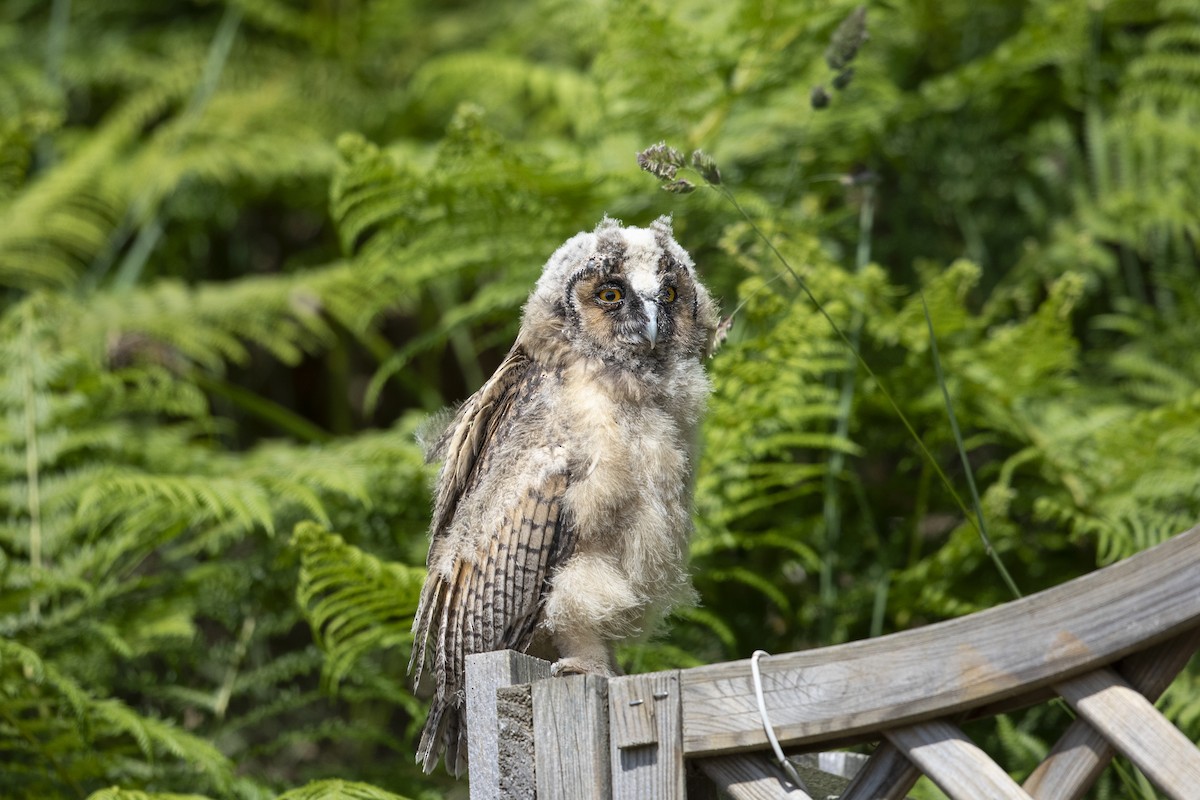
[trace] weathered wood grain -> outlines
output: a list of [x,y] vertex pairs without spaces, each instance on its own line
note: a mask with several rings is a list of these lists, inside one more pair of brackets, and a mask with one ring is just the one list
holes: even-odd
[[[880,730],[884,725],[908,724],[1042,688],[1176,635],[1200,620],[1200,593],[1195,588],[1200,568],[1200,527],[1147,551],[1058,587],[995,608],[920,629],[818,650],[769,657],[760,660],[766,701],[777,736],[783,744],[807,746]],[[712,755],[767,746],[750,676],[748,659],[682,671],[684,751],[688,755]]]
[[699,769],[733,800],[814,800],[804,790],[792,784],[778,765],[764,754],[748,753],[703,759],[697,762]]
[[1149,701],[1112,670],[1102,669],[1057,685],[1057,689],[1067,702],[1117,749],[1139,767],[1149,780],[1170,797],[1179,800],[1196,797],[1200,781],[1200,750],[1181,732],[1160,714]]
[[637,800],[650,797],[663,800],[686,800],[686,783],[682,751],[679,679],[677,672],[662,672],[609,679],[609,707],[610,739],[609,754],[612,770],[612,800]]
[[992,800],[1032,800],[1027,794],[956,726],[943,720],[934,720],[905,727],[894,728],[885,732],[888,739],[941,789],[954,800],[976,800],[983,797]]
[[468,772],[473,800],[494,800],[500,797],[498,758],[499,721],[496,703],[497,690],[501,687],[524,683],[550,676],[549,662],[510,650],[468,655],[466,659],[467,724],[468,736]]
[[[1085,794],[1115,755],[1115,748],[1084,719],[1075,719],[1062,735],[1046,758],[1023,783],[1023,788],[1037,800],[1077,800]],[[1117,670],[1129,683],[1150,700],[1157,699],[1200,647],[1200,626],[1174,639],[1128,657],[1117,665]]]
[[578,675],[538,681],[532,685],[537,793],[538,800],[608,800],[611,796],[611,778],[609,765],[607,679],[593,675]]

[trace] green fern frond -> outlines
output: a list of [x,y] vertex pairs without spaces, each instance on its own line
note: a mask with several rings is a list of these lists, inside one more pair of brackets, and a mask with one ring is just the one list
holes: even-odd
[[343,162],[332,178],[330,189],[330,211],[337,223],[343,252],[349,254],[356,252],[371,239],[377,229],[387,227],[398,242],[404,242],[409,232],[421,219],[426,198],[419,176],[406,169],[359,134],[349,133],[341,135],[337,144]]
[[[135,155],[127,160],[125,174],[107,177],[114,187],[143,208],[135,210],[157,209],[170,200],[169,213],[181,215],[191,213],[190,198],[207,188],[248,183],[268,186],[278,181],[298,181],[327,177],[335,162],[334,151],[319,124],[320,120],[307,117],[302,111],[309,107],[291,85],[250,73],[239,82],[237,74],[225,77],[222,91],[209,99],[199,115],[182,113],[157,128]],[[281,130],[270,123],[284,116],[304,121]]]
[[[677,646],[663,642],[656,641],[651,643],[626,643],[618,646],[616,650],[617,663],[630,674],[688,668],[705,665],[706,660],[698,654],[696,650]],[[705,628],[705,636],[713,636]]]
[[147,792],[135,790],[127,790],[116,787],[112,787],[94,792],[88,796],[87,800],[213,800],[205,795],[155,792]]
[[278,796],[275,800],[409,800],[404,796],[391,793],[367,784],[340,780],[324,780],[313,782],[303,787],[291,790]]
[[1122,350],[1113,354],[1109,366],[1124,383],[1122,389],[1136,400],[1149,405],[1158,405],[1170,403],[1197,389],[1200,376],[1194,375],[1174,365],[1147,358],[1145,353],[1132,350]]
[[[46,670],[41,658],[33,651],[17,642],[4,639],[0,639],[0,667],[10,667],[18,664],[23,674],[31,681],[39,684],[46,680]],[[82,703],[75,706],[78,712],[82,707]],[[81,696],[73,696],[73,699],[82,700]]]
[[104,170],[152,117],[163,112],[179,95],[181,86],[145,90],[112,113],[104,126],[86,144],[0,208],[0,284],[24,288],[72,286],[82,271],[105,246],[124,208],[120,197],[107,190],[101,180]]
[[1049,749],[1045,740],[1030,731],[1028,725],[1017,723],[1010,715],[1002,714],[995,717],[997,739],[1006,756],[1004,763],[1039,763],[1048,755]]
[[328,660],[325,675],[330,685],[336,687],[363,654],[372,650],[411,644],[410,627],[426,571],[402,564],[384,562],[345,543],[342,538],[311,523],[301,523],[294,531],[292,545],[300,555],[301,567],[296,598]]
[[[68,737],[81,748],[109,737],[128,737],[133,739],[147,762],[152,762],[161,755],[185,764],[206,782],[218,788],[228,787],[232,781],[232,764],[211,743],[159,720],[139,714],[115,698],[93,698],[76,682],[42,660],[37,654],[15,642],[0,639],[0,679],[5,685],[7,694],[21,696],[36,705],[51,708],[62,703],[71,716],[59,716],[47,725],[33,719],[19,720],[9,717],[7,721],[29,740],[40,741],[44,759],[56,737]],[[107,758],[107,768],[115,775],[121,772],[123,758],[117,760],[114,753]],[[10,665],[14,662],[21,665],[22,672],[14,672]],[[50,692],[36,691],[34,686]]]
[[757,591],[769,599],[781,612],[790,613],[792,603],[786,594],[772,581],[752,570],[738,567],[731,567],[724,569],[714,568],[706,569],[703,576],[704,582],[720,583],[732,581],[743,584]]
[[[1038,386],[1056,378],[1068,376],[1077,365],[1079,347],[1071,328],[1071,314],[1083,295],[1084,283],[1082,276],[1068,273],[1051,285],[1046,298],[1029,317],[1018,322],[994,326],[988,332],[980,353],[971,359],[951,358],[949,371],[983,383],[998,396],[1020,397],[1034,394]],[[1000,383],[1007,384],[1001,392]]]
[[1200,676],[1191,670],[1185,670],[1166,690],[1159,702],[1159,708],[1183,730],[1195,730],[1200,724]]
[[[600,39],[592,73],[603,77],[601,92],[610,116],[628,125],[640,123],[646,128],[670,134],[683,125],[684,119],[699,119],[705,108],[720,95],[720,85],[715,74],[698,72],[693,68],[695,53],[704,47],[689,27],[670,13],[668,8],[629,0],[609,4],[600,26],[608,34]],[[640,58],[638,54],[652,51],[657,55],[652,59]]]
[[705,426],[706,455],[745,452],[750,461],[735,461],[723,457],[707,464],[701,472],[698,503],[721,497],[726,501],[712,507],[700,506],[705,519],[727,525],[773,506],[784,507],[790,499],[821,490],[825,461],[791,458],[795,452],[836,449],[854,454],[857,445],[831,436],[828,431],[837,414],[837,394],[826,382],[826,377],[844,369],[844,356],[824,321],[795,302],[789,306],[761,283],[752,280],[745,285],[747,325],[764,326],[757,335],[733,342],[714,359],[713,370],[718,379]]
[[929,350],[929,337],[921,295],[925,299],[933,325],[940,338],[952,337],[977,325],[977,321],[970,312],[967,301],[969,294],[977,285],[982,275],[979,266],[965,259],[960,259],[924,282],[920,295],[912,295],[893,319],[869,320],[875,334],[885,342],[898,344],[910,352],[922,354]]
[[231,765],[215,746],[206,740],[180,730],[165,722],[137,714],[121,702],[111,699],[92,701],[88,710],[96,734],[127,734],[135,740],[143,754],[152,761],[160,751],[179,760],[193,765],[196,769],[222,781],[227,781]]
[[[286,727],[288,722],[297,712],[320,706],[327,696],[323,690],[298,691],[285,682],[274,687],[272,691],[264,693],[265,701],[256,705],[224,726],[224,730],[231,735],[235,735],[242,731],[252,731],[257,727],[273,724]],[[268,743],[259,746],[261,750],[275,751],[286,747],[289,742],[300,742],[305,738],[292,730],[286,742],[274,738]]]
[[707,632],[717,637],[727,649],[732,650],[736,649],[736,636],[730,627],[717,615],[703,608],[695,607],[683,607],[673,611],[671,615],[672,620],[677,620],[703,628]]
[[1197,55],[1200,51],[1200,15],[1195,8],[1178,7],[1167,12],[1142,40],[1144,51],[1130,62],[1123,76],[1122,101],[1129,107],[1149,104],[1165,110],[1188,109],[1194,113],[1200,110],[1200,93],[1195,86],[1197,71]]
[[527,59],[500,53],[475,51],[467,53],[450,53],[426,62],[414,76],[412,90],[421,96],[435,114],[439,112],[448,118],[465,99],[482,106],[501,128],[532,123],[550,135],[562,132],[585,140],[596,134],[600,118],[601,100],[598,88],[590,76],[571,70],[530,63]]
[[995,101],[1005,96],[1004,90],[1012,88],[1009,84],[1038,69],[1055,66],[1067,67],[1083,62],[1089,54],[1088,29],[1088,8],[1077,4],[1055,3],[1030,8],[1018,30],[997,43],[993,50],[985,56],[974,59],[922,85],[921,96],[923,101],[940,110],[956,109],[969,97],[989,96]]
[[272,510],[265,487],[235,479],[215,477],[154,475],[127,473],[111,475],[95,484],[81,496],[78,513],[82,516],[111,516],[120,513],[137,514],[139,510],[153,508],[172,508],[174,512],[199,523],[233,521],[248,530],[261,528],[272,534],[274,527]]
[[464,327],[500,317],[501,313],[519,307],[528,294],[527,287],[506,283],[498,283],[485,286],[466,302],[457,305],[442,317],[438,324],[430,330],[413,338],[403,347],[392,354],[375,372],[367,389],[365,403],[368,408],[374,408],[386,382],[406,367],[417,356],[446,343],[457,331],[461,331]]

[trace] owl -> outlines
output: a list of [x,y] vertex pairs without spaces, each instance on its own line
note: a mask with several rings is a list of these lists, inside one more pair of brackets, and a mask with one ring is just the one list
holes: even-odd
[[526,304],[516,342],[491,378],[457,410],[447,428],[431,443],[430,460],[443,460],[435,490],[427,574],[413,626],[414,648],[409,671],[420,677],[429,658],[437,687],[416,759],[431,772],[444,751],[447,769],[459,775],[466,764],[465,657],[469,654],[510,648],[551,658],[554,674],[615,674],[613,643],[638,634],[691,594],[686,569],[698,427],[710,388],[703,365],[718,323],[716,305],[698,279],[692,259],[674,239],[670,218],[661,217],[648,228],[626,227],[606,217],[593,232],[574,235],[552,255]]

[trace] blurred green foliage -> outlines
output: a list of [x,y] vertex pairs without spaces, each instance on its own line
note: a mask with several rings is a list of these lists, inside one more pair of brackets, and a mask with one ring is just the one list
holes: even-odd
[[[933,364],[922,291],[991,537],[1023,592],[1057,584],[1162,541],[1200,519],[1200,83],[1200,4],[1193,0],[1033,0],[1000,4],[900,0],[866,9],[867,42],[847,59],[853,3],[752,0],[541,0],[537,2],[9,0],[0,9],[0,721],[0,795],[17,798],[317,797],[434,797],[457,790],[445,776],[421,776],[411,758],[424,707],[404,677],[413,604],[422,574],[430,474],[411,435],[425,415],[470,394],[498,363],[515,333],[521,304],[553,248],[606,213],[638,225],[666,212],[734,324],[710,367],[714,388],[699,467],[693,564],[701,605],[680,613],[660,637],[623,648],[624,667],[639,671],[800,649],[885,633],[992,606],[1011,597],[972,527],[879,390],[882,381],[963,497],[967,486]],[[1046,706],[971,730],[1018,775],[1029,770],[1064,724],[1060,710]],[[712,154],[723,181],[679,197],[639,170],[634,154],[659,141]],[[1161,704],[1194,740],[1200,733],[1200,678],[1193,667]],[[879,379],[867,376],[800,289],[800,279],[859,347]],[[1128,770],[1103,776],[1096,798],[1150,791]]]

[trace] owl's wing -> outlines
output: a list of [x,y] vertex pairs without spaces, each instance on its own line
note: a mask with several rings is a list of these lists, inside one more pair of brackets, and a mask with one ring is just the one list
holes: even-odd
[[575,532],[561,505],[569,481],[565,465],[513,490],[497,530],[476,532],[476,550],[469,558],[457,557],[448,578],[433,568],[443,547],[450,546],[446,535],[459,502],[476,487],[498,445],[505,439],[521,397],[536,388],[541,371],[515,347],[489,382],[465,403],[438,445],[446,457],[435,500],[429,575],[424,586],[413,629],[415,638],[410,672],[421,675],[428,648],[432,646],[437,689],[417,754],[427,773],[435,767],[440,751],[445,749],[447,768],[457,774],[465,763],[466,743],[462,720],[466,654],[505,649],[526,650],[532,641],[551,570],[572,550]]

